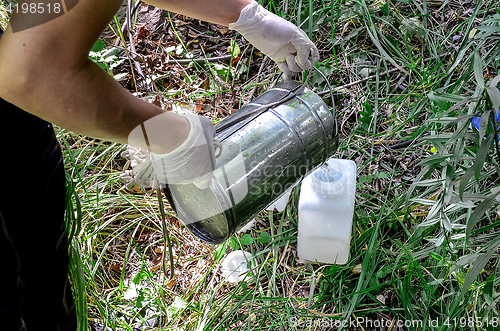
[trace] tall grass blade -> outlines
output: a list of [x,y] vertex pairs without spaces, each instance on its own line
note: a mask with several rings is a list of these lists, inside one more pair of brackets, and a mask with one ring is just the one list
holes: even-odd
[[487,138],[484,141],[480,142],[480,147],[477,153],[474,165],[476,182],[477,181],[479,183],[480,174],[487,156],[490,148],[490,146],[495,134],[493,133],[489,134]]
[[495,254],[500,246],[500,236],[497,237],[489,246],[488,250],[484,254],[480,254],[473,264],[472,263],[472,268],[470,268],[466,276],[460,296],[461,297],[466,293],[494,254]]
[[471,168],[468,168],[462,177],[460,181],[459,188],[459,195],[460,199],[462,199],[464,194],[465,189],[470,180],[474,174],[475,168],[473,167],[469,167]]
[[469,239],[471,234],[472,230],[481,219],[484,214],[486,213],[496,200],[497,195],[500,193],[500,191],[493,194],[480,203],[474,210],[470,217],[467,221],[466,228],[466,238]]
[[482,60],[478,53],[476,49],[475,49],[473,55],[474,53],[474,74],[476,82],[479,88],[484,89],[485,87],[482,65]]
[[491,111],[490,109],[489,111],[485,111],[481,116],[480,118],[479,131],[479,140],[480,144],[482,144],[485,133],[488,126],[489,118]]

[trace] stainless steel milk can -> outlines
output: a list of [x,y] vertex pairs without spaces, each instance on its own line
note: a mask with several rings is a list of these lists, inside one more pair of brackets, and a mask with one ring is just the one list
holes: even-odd
[[202,190],[193,185],[170,185],[169,189],[177,213],[180,218],[194,234],[203,240],[215,244],[223,242],[251,220],[257,214],[283,195],[287,190],[297,184],[308,174],[336,152],[338,145],[337,123],[329,108],[318,95],[298,82],[281,82],[216,125],[216,138],[220,141],[222,146],[212,181],[209,188]]

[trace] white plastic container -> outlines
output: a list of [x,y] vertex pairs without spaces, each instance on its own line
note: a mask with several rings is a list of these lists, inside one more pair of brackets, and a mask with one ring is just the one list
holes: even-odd
[[326,164],[304,178],[301,188],[298,211],[298,255],[300,259],[315,262],[338,264],[344,264],[348,261],[354,208],[356,173],[356,166],[354,161],[330,158]]
[[221,268],[222,274],[226,281],[230,283],[237,283],[245,279],[250,280],[252,279],[252,275],[248,274],[256,268],[256,262],[252,255],[248,252],[240,250],[237,250],[230,253],[226,256],[222,262]]

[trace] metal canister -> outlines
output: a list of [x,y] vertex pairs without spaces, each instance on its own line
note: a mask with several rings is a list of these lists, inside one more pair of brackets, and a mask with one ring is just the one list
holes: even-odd
[[178,216],[196,236],[207,242],[215,244],[222,243],[251,220],[260,212],[283,195],[287,190],[297,184],[308,174],[336,152],[338,144],[337,124],[332,112],[319,96],[298,82],[282,82],[267,91],[253,101],[245,105],[239,110],[216,125],[216,137],[222,144],[221,154],[218,158],[212,182],[208,189],[202,190],[193,185],[170,185],[170,191]]

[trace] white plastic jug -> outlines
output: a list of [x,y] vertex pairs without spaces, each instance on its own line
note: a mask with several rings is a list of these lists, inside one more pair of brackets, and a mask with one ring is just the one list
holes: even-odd
[[354,208],[356,173],[356,164],[352,161],[348,160],[329,158],[324,165],[303,179],[300,194],[298,212],[298,255],[300,259],[315,262],[338,264],[344,264],[348,261]]

